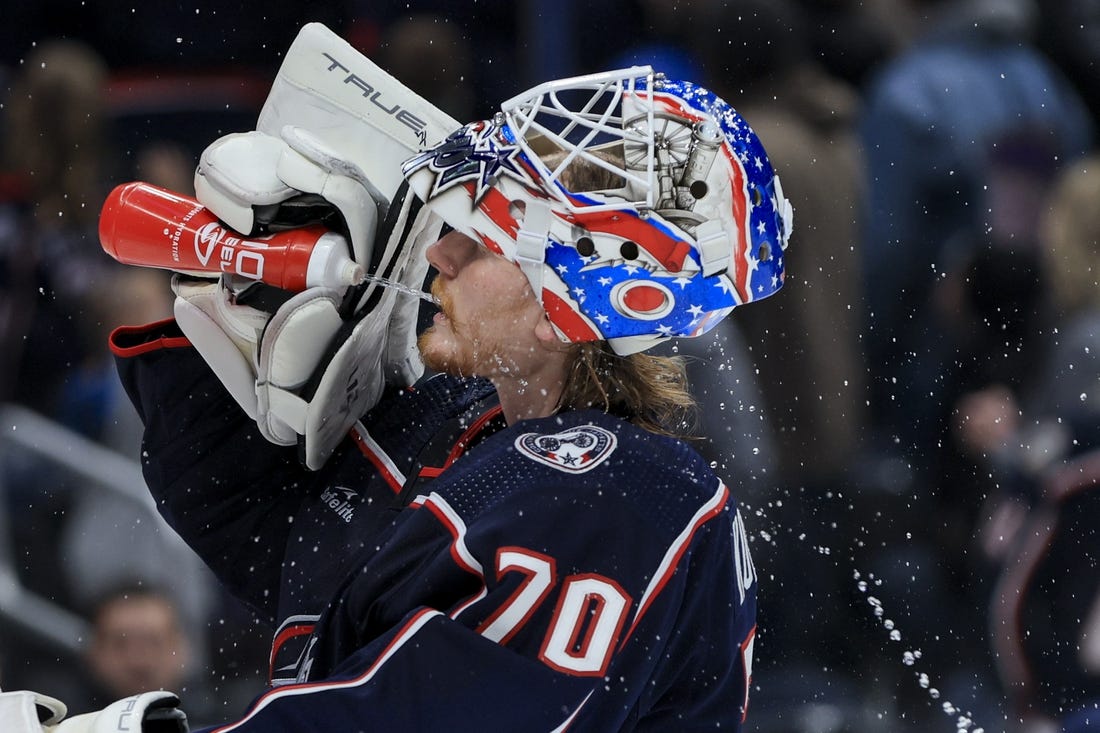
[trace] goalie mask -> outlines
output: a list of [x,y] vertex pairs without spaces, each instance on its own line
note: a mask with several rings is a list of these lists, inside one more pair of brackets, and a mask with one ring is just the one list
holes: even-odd
[[710,91],[688,82],[667,80],[645,67],[548,82],[505,102],[493,119],[467,124],[438,145],[408,160],[402,169],[413,190],[452,227],[520,266],[556,329],[566,342],[605,340],[621,355],[642,351],[669,337],[695,337],[711,329],[735,307],[774,294],[784,282],[783,256],[792,225],[792,211],[759,139],[736,111]]

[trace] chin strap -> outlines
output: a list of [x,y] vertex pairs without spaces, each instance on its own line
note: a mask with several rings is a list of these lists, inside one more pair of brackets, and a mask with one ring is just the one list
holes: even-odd
[[543,277],[543,269],[545,261],[546,247],[553,215],[549,203],[541,200],[527,203],[522,224],[517,233],[516,262],[528,279],[540,304],[542,303]]

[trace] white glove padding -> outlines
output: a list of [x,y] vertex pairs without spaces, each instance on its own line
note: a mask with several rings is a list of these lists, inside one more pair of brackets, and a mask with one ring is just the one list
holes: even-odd
[[[261,347],[260,375],[268,380],[258,386],[261,418],[287,425],[299,435],[300,460],[310,470],[319,469],[356,421],[376,404],[382,393],[384,382],[381,362],[388,323],[386,318],[367,317],[357,321],[342,320],[339,315],[339,302],[332,291],[316,289],[300,294],[280,308],[270,323]],[[382,311],[390,312],[396,291],[386,290],[382,297]]]
[[258,131],[226,134],[212,143],[202,152],[194,179],[197,199],[231,228],[244,234],[254,234],[258,223],[268,220],[276,206],[299,193],[279,179],[276,172],[278,160],[288,146],[281,139]]
[[96,712],[79,715],[62,721],[56,725],[47,725],[41,729],[46,733],[189,733],[186,715],[179,708],[180,700],[174,693],[163,691],[142,693],[119,700]]
[[216,140],[203,151],[194,181],[197,199],[234,230],[252,235],[262,225],[300,224],[296,214],[286,215],[290,201],[307,193],[319,197],[340,212],[350,236],[354,259],[365,267],[370,261],[375,230],[380,215],[384,216],[389,202],[369,180],[361,167],[309,131],[286,125],[277,136],[257,131],[230,134]]
[[320,468],[354,423],[377,402],[383,389],[384,371],[380,363],[386,350],[386,334],[397,291],[384,290],[371,316],[349,321],[341,317],[342,294],[332,289],[311,288],[288,299],[273,314],[237,303],[227,275],[218,281],[198,280],[176,275],[173,279],[176,322],[235,400],[256,423],[263,437],[278,445],[300,445],[302,463],[312,470]]
[[[386,381],[403,386],[411,385],[424,371],[415,345],[418,298],[407,292],[367,282],[340,299],[338,292],[315,287],[299,294],[279,307],[262,335],[257,373],[258,419],[261,431],[270,439],[280,426],[287,426],[299,436],[300,460],[309,470],[319,469],[351,428],[380,398]],[[422,250],[435,239],[441,221],[413,196],[402,196],[393,207],[382,231],[389,234],[378,257],[376,268],[381,276],[421,286],[428,266]]]
[[0,719],[3,723],[5,733],[42,733],[44,726],[49,726],[63,719],[68,711],[65,704],[54,698],[38,693],[21,690],[20,691],[0,692]]
[[[175,318],[182,331],[249,417],[256,419],[258,415],[256,384],[260,336],[270,317],[268,313],[235,303],[235,295],[227,286],[228,280],[200,280],[177,275],[172,278],[172,289],[176,296],[174,307]],[[280,444],[292,444],[295,440],[292,434]]]
[[[318,469],[357,419],[376,402],[381,393],[382,369],[376,369],[363,376],[375,382],[369,403],[358,403],[362,411],[348,419],[336,414],[324,432],[316,428],[326,422],[325,405],[315,404],[303,398],[302,393],[341,330],[349,325],[340,316],[340,295],[337,291],[312,287],[290,299],[276,311],[263,335],[259,353],[256,388],[258,403],[257,422],[264,436],[276,443],[300,443],[304,453],[302,462],[310,469]],[[381,353],[381,341],[374,344],[374,350]]]
[[[459,127],[458,123],[403,86],[324,27],[314,23],[304,27],[288,52],[254,131],[226,135],[204,150],[194,179],[197,199],[234,229],[248,234],[309,223],[336,210],[342,218],[352,246],[352,256],[370,277],[382,277],[415,292],[421,290],[428,266],[422,251],[437,237],[442,221],[408,195],[399,162]],[[356,420],[376,403],[385,380],[404,386],[412,384],[424,371],[416,346],[418,298],[367,282],[343,295],[318,288],[305,291],[279,307],[258,342],[242,337],[215,298],[183,298],[200,312],[181,326],[270,441],[286,445],[297,437],[304,465],[318,469]],[[369,82],[376,94],[368,101],[359,87],[345,83],[350,74]],[[227,341],[243,354],[243,360],[207,355],[228,348]],[[190,333],[213,327],[226,331],[224,337],[209,334],[196,338]],[[379,93],[399,114],[376,102]],[[379,217],[386,222],[376,235]],[[319,57],[333,62],[317,66]],[[255,399],[249,392],[250,375]]]
[[227,276],[215,281],[194,279],[176,275],[171,283],[176,296],[174,311],[178,325],[234,399],[257,424],[264,438],[278,445],[294,445],[305,432],[305,414],[295,393],[309,380],[343,322],[338,311],[340,304],[339,294],[334,290],[312,288],[296,295],[281,305],[273,316],[265,311],[237,303],[233,280]]

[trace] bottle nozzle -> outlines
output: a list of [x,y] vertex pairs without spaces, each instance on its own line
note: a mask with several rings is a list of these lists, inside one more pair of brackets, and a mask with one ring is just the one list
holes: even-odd
[[366,274],[362,266],[352,261],[344,262],[338,276],[339,284],[353,286],[361,284],[366,278]]

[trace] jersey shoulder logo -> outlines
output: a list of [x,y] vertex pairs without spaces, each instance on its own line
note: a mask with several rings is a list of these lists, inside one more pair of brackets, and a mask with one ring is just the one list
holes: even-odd
[[515,446],[521,455],[568,473],[581,473],[591,470],[609,457],[616,447],[617,440],[614,434],[607,430],[596,426],[587,425],[548,435],[529,433],[523,434],[516,439]]

